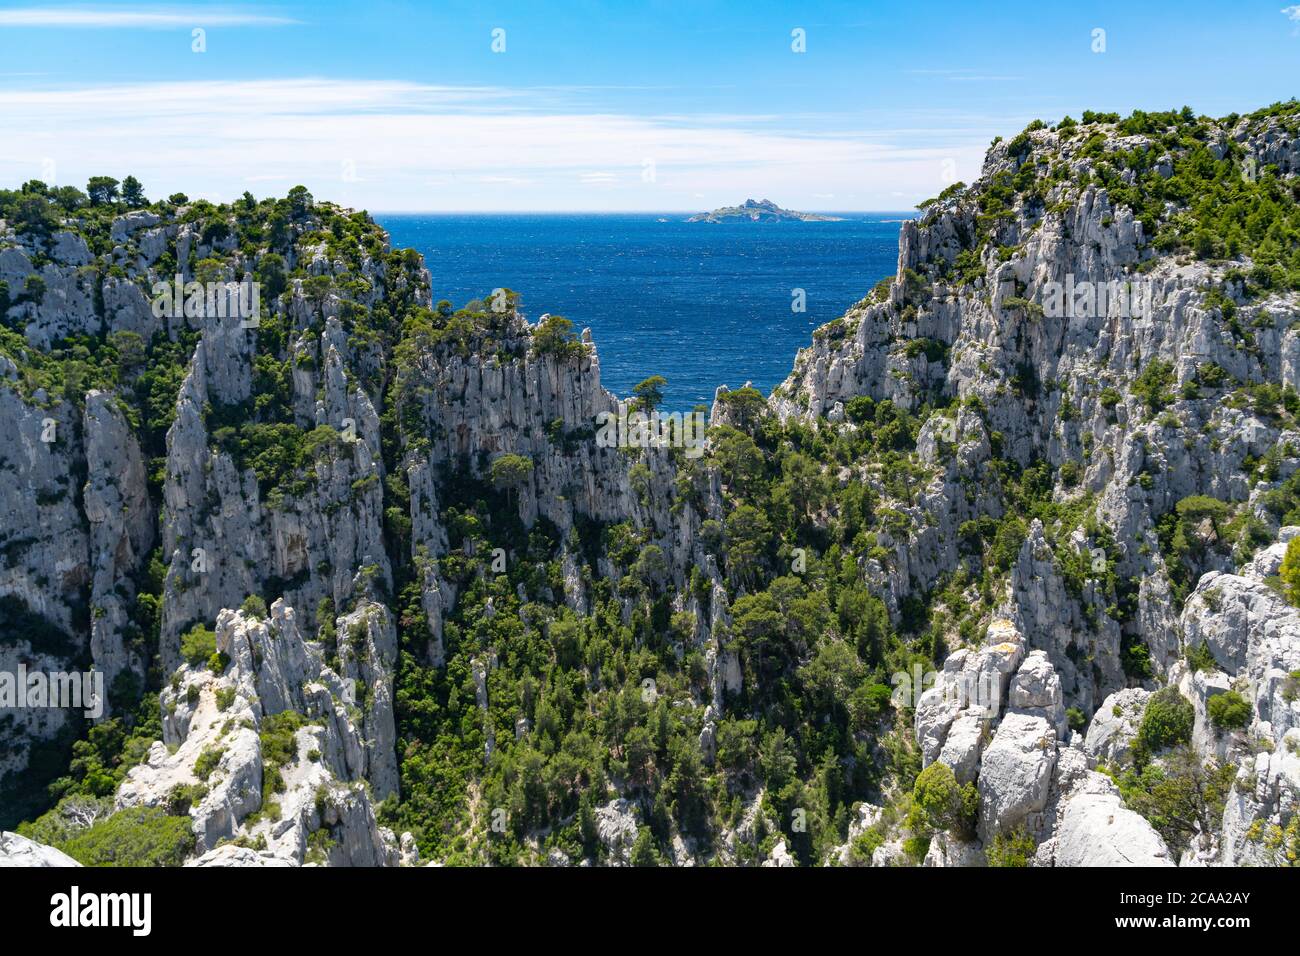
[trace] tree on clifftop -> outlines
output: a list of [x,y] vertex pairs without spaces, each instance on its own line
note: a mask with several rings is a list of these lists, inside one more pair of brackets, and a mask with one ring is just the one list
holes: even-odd
[[128,207],[137,208],[147,205],[148,201],[145,197],[142,184],[134,176],[128,175],[121,183],[122,198]]
[[88,179],[87,190],[92,205],[108,204],[114,202],[118,196],[119,181],[111,177],[103,176],[95,176]]

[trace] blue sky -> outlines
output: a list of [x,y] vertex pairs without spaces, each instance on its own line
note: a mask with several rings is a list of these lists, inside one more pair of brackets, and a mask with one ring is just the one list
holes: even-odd
[[[1011,135],[1036,116],[1050,121],[1083,111],[1191,107],[1216,116],[1295,96],[1300,67],[1300,7],[1279,2],[965,3],[600,2],[316,2],[307,4],[0,4],[0,184],[13,185],[30,178],[81,185],[90,174],[137,175],[153,195],[179,191],[220,199],[282,192],[301,181],[320,197],[374,210],[695,210],[765,195],[790,208],[904,210],[956,179],[971,180],[993,135]],[[794,30],[803,30],[806,52],[794,52]],[[203,52],[195,52],[194,29],[203,30]]]

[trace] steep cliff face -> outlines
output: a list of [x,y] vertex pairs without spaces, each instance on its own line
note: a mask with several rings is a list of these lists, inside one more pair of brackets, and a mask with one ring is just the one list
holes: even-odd
[[[990,150],[979,182],[953,188],[901,231],[898,275],[800,352],[793,374],[771,397],[776,415],[835,429],[853,428],[852,403],[864,396],[914,409],[960,403],[956,421],[936,415],[922,428],[917,451],[932,460],[935,436],[948,433],[948,468],[932,479],[937,493],[914,498],[916,531],[892,559],[892,588],[898,596],[969,565],[969,549],[954,524],[974,482],[982,488],[975,509],[1001,519],[1007,471],[991,480],[969,453],[995,435],[998,454],[1025,468],[1046,465],[1053,508],[1030,522],[997,613],[1015,624],[1015,640],[1045,653],[1054,692],[1091,722],[1086,739],[1014,718],[1018,709],[966,717],[941,679],[917,709],[917,736],[925,762],[942,761],[963,783],[979,779],[980,817],[976,844],[937,844],[939,865],[970,865],[995,837],[1028,833],[1040,864],[1167,864],[1178,855],[1120,800],[1120,789],[1096,771],[1128,767],[1149,694],[1126,684],[1173,685],[1194,705],[1194,773],[1239,767],[1236,783],[1205,811],[1182,861],[1194,865],[1275,862],[1294,844],[1295,781],[1287,761],[1296,744],[1285,737],[1294,720],[1292,607],[1263,581],[1277,572],[1285,545],[1275,545],[1237,574],[1231,573],[1260,543],[1294,534],[1280,525],[1299,446],[1290,389],[1297,387],[1300,297],[1275,270],[1294,256],[1255,228],[1253,245],[1237,230],[1224,246],[1198,232],[1199,198],[1157,185],[1178,182],[1190,164],[1219,164],[1217,178],[1249,182],[1270,164],[1271,193],[1286,204],[1297,196],[1294,120],[1268,115],[1200,125],[1189,135],[1171,135],[1160,123],[1111,122],[1033,129]],[[1210,697],[1239,690],[1250,704],[1250,718],[1228,734],[1207,715]],[[948,657],[943,674],[968,669],[993,650],[971,659],[963,648]],[[1209,646],[1215,664],[1195,669],[1183,658]],[[1228,221],[1249,223],[1247,202]],[[1178,593],[1196,585],[1180,615]],[[1142,800],[1129,777],[1126,797]]]
[[[105,734],[148,731],[134,712],[143,686],[182,671],[182,632],[212,625],[248,597],[282,599],[315,639],[317,621],[361,636],[336,652],[336,674],[366,689],[359,732],[375,754],[339,779],[369,783],[381,798],[397,791],[393,688],[398,643],[387,601],[393,578],[383,528],[384,473],[378,413],[387,345],[368,323],[429,300],[427,275],[416,258],[395,255],[371,221],[298,196],[290,203],[219,207],[170,203],[114,216],[95,210],[63,232],[21,225],[0,227],[6,285],[2,401],[6,406],[0,505],[5,511],[5,559],[0,588],[15,624],[5,638],[0,663],[50,671],[95,668],[108,690],[101,719],[118,718]],[[6,784],[19,786],[32,746],[83,732],[66,710],[18,710],[14,746],[5,753]],[[224,808],[219,826],[195,820],[199,851],[212,846],[214,826],[230,839],[250,806]],[[350,815],[374,813],[349,796]]]
[[[1211,659],[1195,670],[1180,662],[1170,670],[1169,679],[1195,706],[1193,738],[1196,749],[1238,768],[1223,814],[1221,834],[1207,834],[1193,859],[1232,865],[1277,865],[1295,851],[1300,794],[1300,613],[1267,582],[1277,579],[1287,545],[1300,531],[1294,526],[1283,530],[1281,542],[1266,549],[1234,574],[1211,572],[1202,577],[1182,614],[1183,633],[1189,647],[1208,650]],[[1238,719],[1225,727],[1212,711],[1211,700],[1230,693],[1239,696],[1245,705]]]
[[[1216,175],[1250,177],[1272,165],[1279,195],[1292,202],[1297,145],[1291,119],[1266,116],[1209,124],[1171,135],[1162,119],[1143,133],[1126,133],[1133,121],[1034,129],[991,148],[977,184],[952,189],[901,230],[897,276],[836,323],[820,330],[770,402],[779,416],[843,422],[845,404],[862,395],[912,409],[954,401],[979,412],[962,418],[953,437],[962,445],[995,433],[999,456],[1022,466],[1047,465],[1057,502],[1086,502],[1085,516],[1104,528],[1104,539],[1081,526],[1057,528],[1058,551],[1069,549],[1086,561],[1100,547],[1110,575],[1137,583],[1136,596],[1107,592],[1103,574],[1068,593],[1041,529],[1032,532],[1013,573],[1007,615],[1016,619],[1032,646],[1046,648],[1065,679],[1068,699],[1090,713],[1102,697],[1122,685],[1121,632],[1146,646],[1161,672],[1178,656],[1177,621],[1156,521],[1193,494],[1246,505],[1267,540],[1280,518],[1257,503],[1268,487],[1254,476],[1254,463],[1272,455],[1283,478],[1295,469],[1295,419],[1268,402],[1240,401],[1242,387],[1299,384],[1300,331],[1292,327],[1300,298],[1270,278],[1276,250],[1199,258],[1190,253],[1198,197],[1153,199],[1148,180],[1176,183],[1189,166],[1210,158],[1232,168]],[[950,506],[986,476],[959,454],[930,503],[921,529],[898,558],[897,581],[931,581],[963,564]],[[1100,613],[1119,599],[1136,602],[1119,623]],[[998,488],[985,486],[978,508],[996,516]],[[1215,552],[1198,570],[1231,568],[1230,556]],[[1093,673],[1077,674],[1079,655],[1093,663]]]
[[196,835],[193,866],[219,865],[237,847],[253,851],[243,865],[316,862],[338,865],[396,865],[401,855],[395,836],[375,821],[375,803],[395,793],[397,781],[391,699],[391,672],[394,644],[392,623],[384,606],[364,603],[337,625],[349,637],[337,671],[325,662],[326,649],[302,636],[293,609],[278,600],[264,622],[241,612],[223,611],[217,621],[216,648],[227,662],[217,674],[207,662],[181,666],[162,695],[164,740],[154,743],[143,763],[131,769],[116,795],[116,808],[186,806]]

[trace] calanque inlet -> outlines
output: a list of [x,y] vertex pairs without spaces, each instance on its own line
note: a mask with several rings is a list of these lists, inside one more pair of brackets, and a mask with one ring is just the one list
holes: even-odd
[[598,443],[597,420],[658,412],[662,383],[652,377],[621,401],[602,387],[596,345],[558,315],[525,316],[526,290],[498,290],[460,308],[439,299],[419,253],[394,248],[372,219],[293,188],[284,199],[147,201],[30,182],[0,197],[0,671],[102,674],[100,707],[64,708],[0,706],[0,855],[15,862],[208,866],[589,865],[885,866],[1294,865],[1300,837],[1300,103],[1215,120],[1184,112],[1085,115],[995,141],[974,184],[951,186],[901,226],[897,271],[815,336],[773,393],[720,387],[696,443],[689,419]]

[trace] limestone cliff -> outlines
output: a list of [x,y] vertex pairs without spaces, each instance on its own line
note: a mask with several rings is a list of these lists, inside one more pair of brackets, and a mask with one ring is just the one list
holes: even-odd
[[[1300,510],[1300,338],[1292,234],[1300,174],[1294,107],[1216,121],[1174,113],[1037,125],[990,149],[979,181],[951,188],[901,228],[897,273],[815,336],[773,395],[720,388],[702,445],[679,418],[659,429],[653,380],[629,402],[604,389],[594,343],[556,315],[530,319],[509,289],[459,308],[436,300],[419,255],[394,249],[369,216],[315,201],[299,187],[286,198],[215,206],[178,197],[140,209],[75,206],[29,191],[0,232],[0,574],[0,670],[95,668],[109,690],[98,726],[61,709],[0,714],[9,745],[0,756],[2,809],[56,841],[142,807],[191,835],[183,858],[194,866],[453,863],[627,864],[1224,865],[1277,862],[1295,845],[1300,622],[1275,580]],[[1203,773],[1208,793],[1192,832],[1155,821],[1161,779]],[[1242,222],[1216,221],[1189,183],[1225,193]],[[1165,706],[1187,733],[1165,740],[1146,718]],[[925,806],[935,780],[956,802]]]

